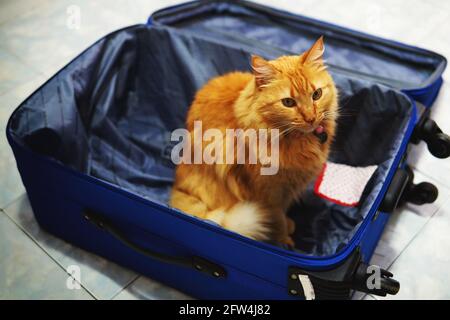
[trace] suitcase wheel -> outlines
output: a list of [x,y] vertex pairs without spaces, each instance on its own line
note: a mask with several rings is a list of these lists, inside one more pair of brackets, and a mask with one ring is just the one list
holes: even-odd
[[405,169],[409,176],[409,181],[407,185],[400,201],[401,205],[407,202],[417,205],[427,204],[435,202],[439,194],[438,188],[434,185],[428,182],[424,182],[417,184],[413,184],[414,174],[411,168],[408,165]]
[[433,155],[438,158],[444,159],[449,157],[450,155],[450,137],[447,135],[443,133],[437,133],[428,143],[428,148],[432,155]]
[[437,199],[438,195],[438,191],[437,187],[430,183],[426,182],[421,183],[416,185],[412,184],[408,190],[405,195],[405,201],[418,205],[433,203]]
[[450,137],[442,131],[434,120],[424,117],[420,122],[416,128],[412,139],[413,143],[418,143],[421,139],[426,143],[429,150],[432,155],[438,158],[443,159],[450,157]]

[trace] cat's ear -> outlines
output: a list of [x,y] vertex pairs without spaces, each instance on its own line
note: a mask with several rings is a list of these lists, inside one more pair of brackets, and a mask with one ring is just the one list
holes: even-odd
[[324,46],[323,36],[321,36],[314,44],[310,49],[301,55],[301,63],[304,64],[311,64],[318,63],[322,64],[323,62]]
[[268,83],[274,79],[276,72],[275,68],[267,61],[261,57],[256,55],[252,55],[251,58],[251,63],[253,71],[254,76],[255,74],[256,84],[259,88],[260,87],[267,85]]

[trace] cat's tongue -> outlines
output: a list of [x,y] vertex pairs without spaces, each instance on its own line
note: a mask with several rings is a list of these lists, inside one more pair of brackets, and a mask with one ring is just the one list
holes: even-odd
[[322,134],[324,131],[324,127],[320,125],[315,129],[314,133],[315,132],[317,134]]
[[321,144],[323,144],[327,141],[328,137],[327,133],[325,131],[324,127],[320,125],[314,130],[314,134],[319,140]]

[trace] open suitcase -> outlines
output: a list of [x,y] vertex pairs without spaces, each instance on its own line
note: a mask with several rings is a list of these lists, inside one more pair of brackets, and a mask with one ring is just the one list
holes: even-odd
[[[434,53],[249,2],[239,1],[194,1],[161,10],[153,14],[147,24],[132,26],[109,34],[87,49],[43,85],[15,110],[7,125],[7,136],[37,221],[47,231],[74,244],[178,289],[197,298],[216,299],[333,299],[348,298],[354,289],[378,295],[395,294],[400,286],[389,272],[381,269],[379,286],[366,285],[373,272],[368,263],[390,214],[398,204],[407,201],[422,203],[434,201],[437,190],[430,184],[414,185],[406,161],[408,144],[424,140],[433,154],[441,158],[450,156],[449,138],[427,116],[442,84],[441,75],[446,65],[446,58]],[[257,242],[171,208],[167,204],[175,167],[170,160],[171,142],[169,132],[184,125],[184,117],[196,91],[211,77],[234,70],[249,70],[249,57],[252,52],[271,59],[283,54],[299,54],[321,35],[326,36],[326,60],[339,88],[341,106],[352,115],[339,120],[338,133],[331,157],[332,161],[356,166],[377,165],[377,170],[365,188],[361,204],[355,208],[343,207],[317,197],[310,191],[290,211],[290,216],[297,221],[296,250],[289,250],[272,244]]]

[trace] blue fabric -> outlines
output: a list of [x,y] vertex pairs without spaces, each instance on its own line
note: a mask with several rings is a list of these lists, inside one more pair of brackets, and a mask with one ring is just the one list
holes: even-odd
[[[163,27],[154,28],[135,26],[113,34],[93,46],[53,78],[18,109],[11,121],[10,130],[14,137],[34,151],[49,156],[74,169],[161,204],[168,203],[175,168],[170,159],[170,151],[173,145],[170,140],[170,131],[184,126],[186,113],[196,91],[210,78],[234,70],[249,70],[249,52],[219,44]],[[412,113],[411,103],[406,96],[387,87],[333,73],[340,93],[340,104],[344,114],[339,121],[337,137],[332,150],[331,160],[355,166],[379,165],[378,169],[366,191],[361,206],[357,208],[345,208],[317,198],[311,191],[289,212],[299,225],[295,237],[299,251],[318,256],[331,255],[348,242],[372,207],[373,202],[380,192],[402,141]],[[254,48],[253,52],[264,52],[266,47]]]

